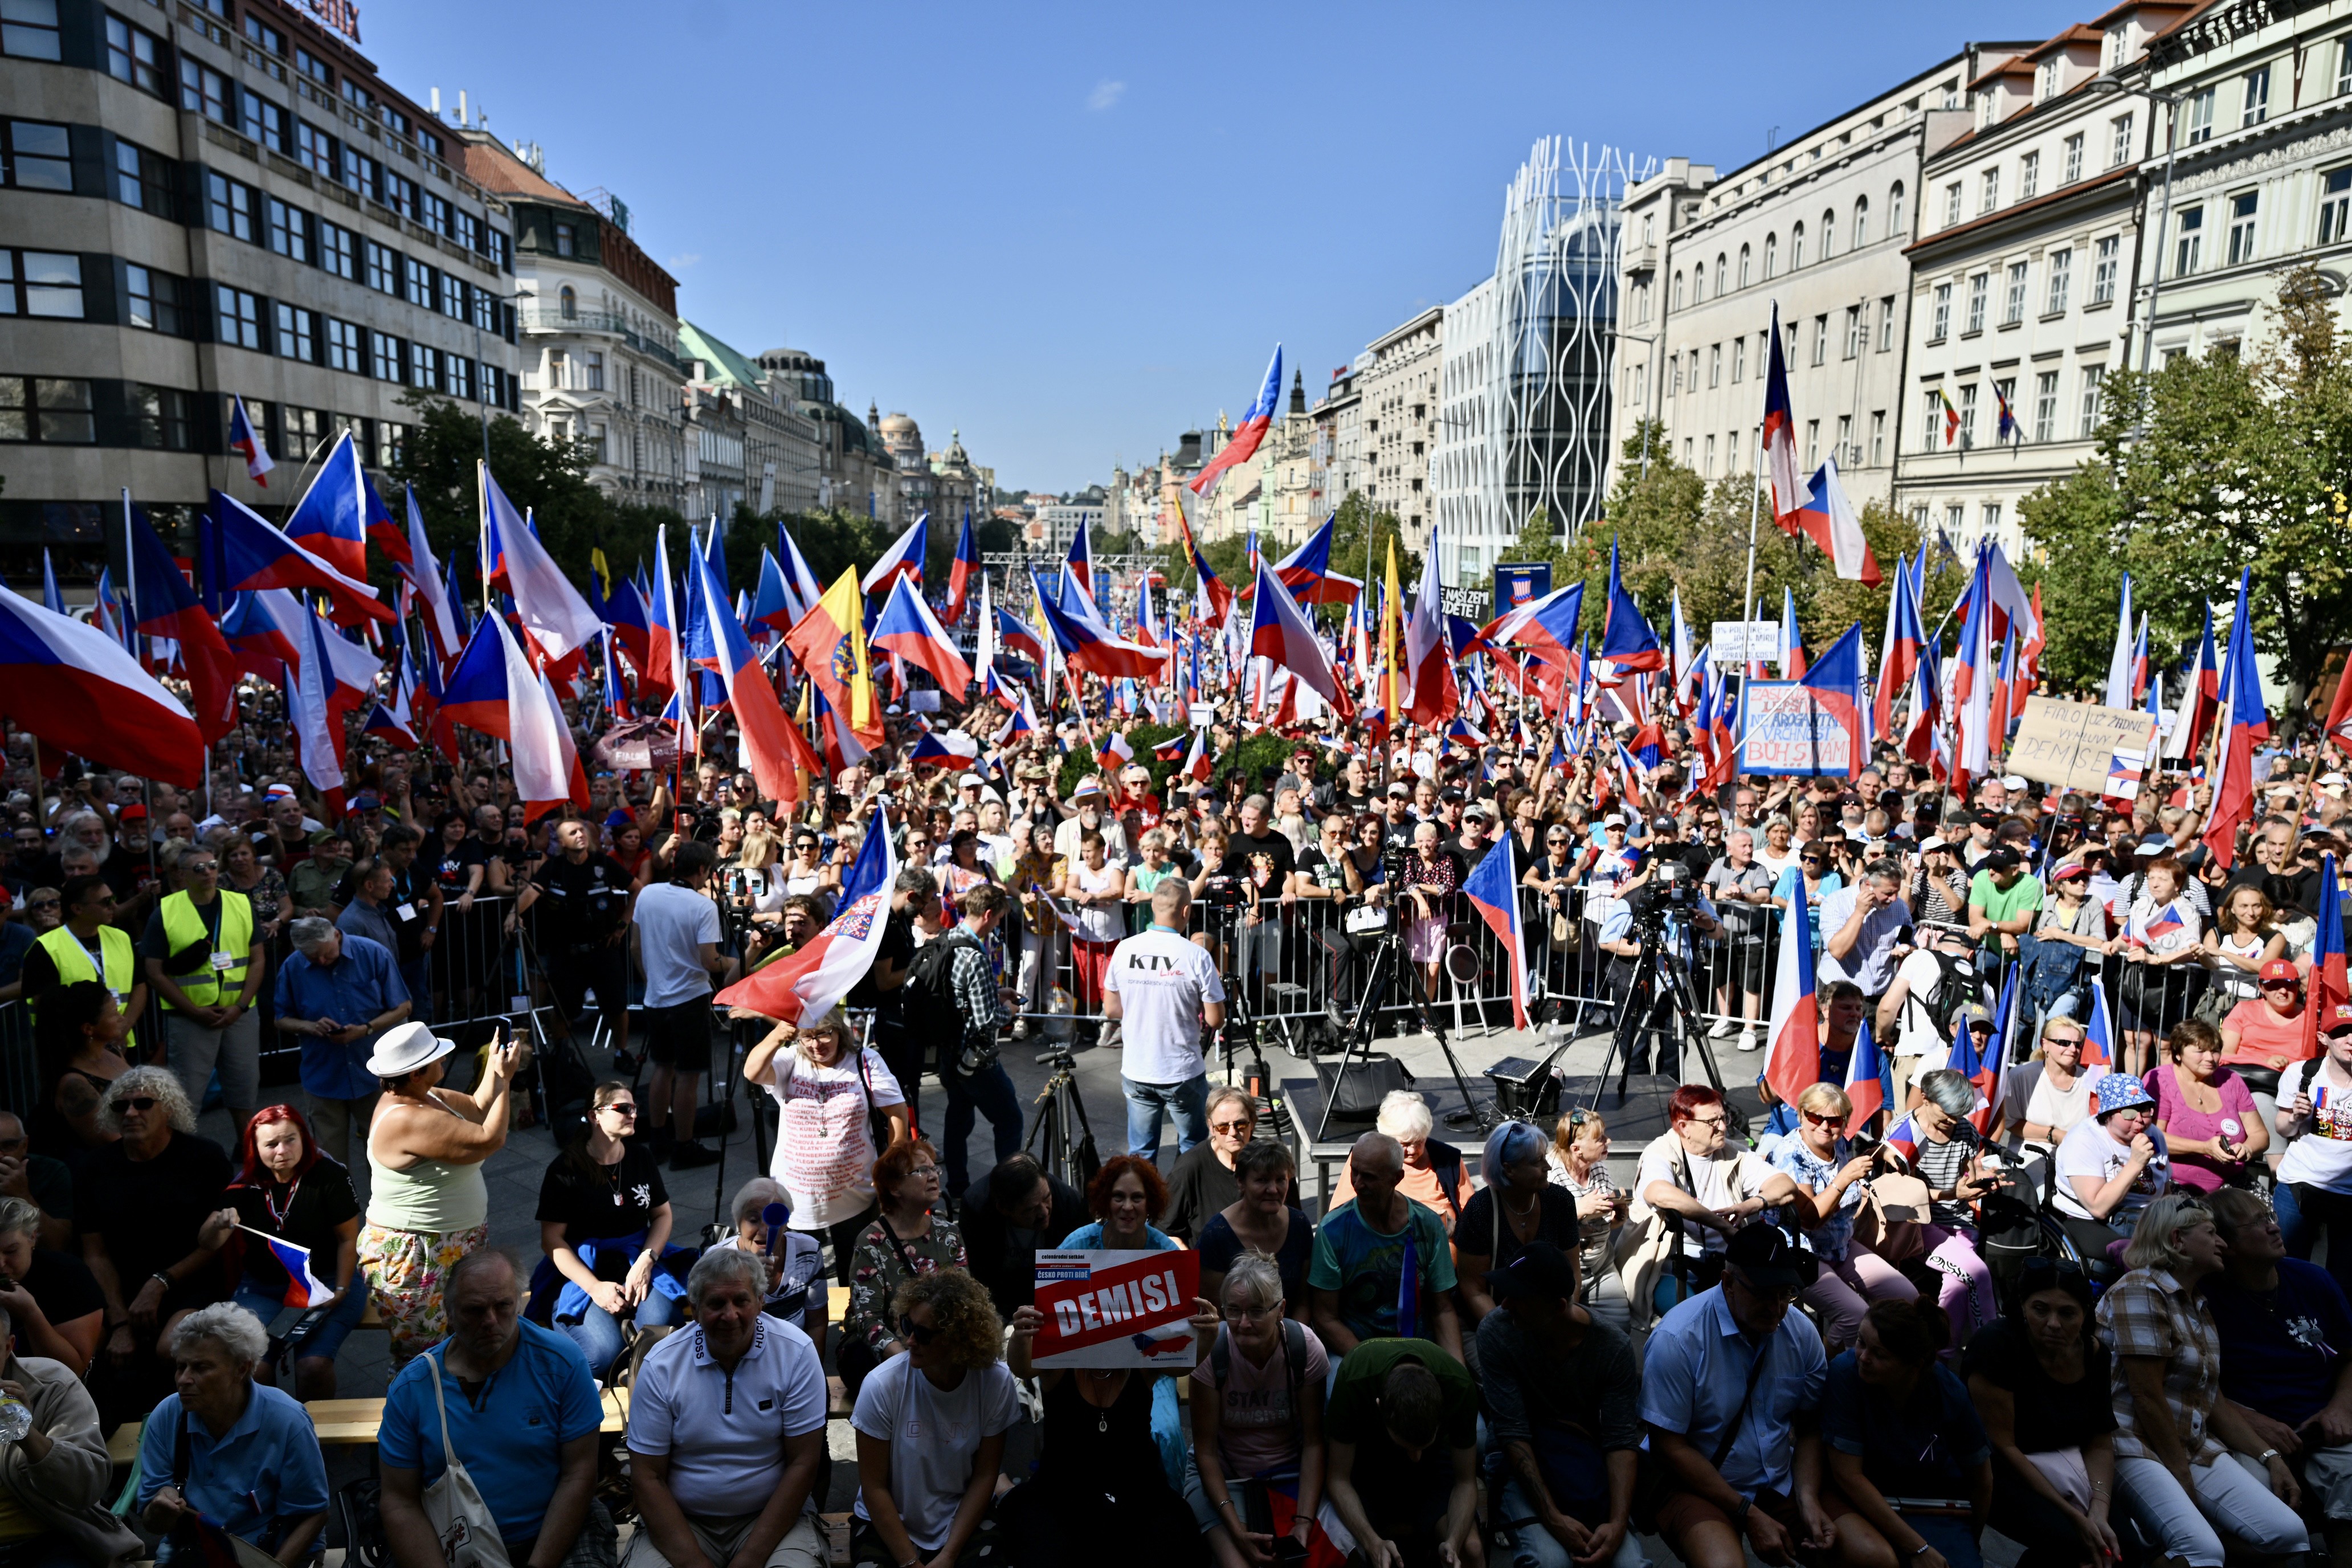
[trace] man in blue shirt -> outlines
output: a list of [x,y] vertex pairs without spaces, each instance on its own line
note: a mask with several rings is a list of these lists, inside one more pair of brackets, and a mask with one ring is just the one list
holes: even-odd
[[513,1568],[610,1568],[614,1560],[615,1526],[593,1495],[603,1403],[584,1355],[570,1340],[520,1319],[524,1275],[511,1254],[486,1247],[459,1258],[446,1279],[451,1337],[404,1367],[388,1392],[379,1436],[382,1521],[397,1568],[445,1568],[442,1542],[422,1506],[423,1492],[446,1471],[441,1422],[446,1410],[447,1441],[490,1512]]
[[323,919],[308,917],[293,921],[289,932],[295,950],[278,972],[274,993],[278,1030],[303,1038],[299,1076],[310,1102],[309,1116],[320,1147],[352,1168],[364,1157],[365,1133],[381,1085],[365,1067],[380,1033],[410,1016],[412,999],[392,952],[377,942],[343,932]]

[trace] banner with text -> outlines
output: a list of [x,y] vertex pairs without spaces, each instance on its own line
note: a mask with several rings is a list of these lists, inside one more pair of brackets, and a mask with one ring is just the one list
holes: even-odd
[[1753,680],[1745,684],[1737,768],[1738,772],[1771,775],[1849,775],[1851,742],[1844,727],[1820,701],[1816,694],[1798,682]]
[[2009,750],[2006,766],[2010,772],[2036,782],[2098,795],[2105,792],[2118,752],[2137,762],[2155,747],[2154,717],[2142,710],[2112,708],[2034,695],[2028,697],[2022,717]]
[[1493,614],[1499,616],[1549,595],[1552,589],[1552,568],[1549,563],[1498,563],[1494,569]]
[[1039,1367],[1141,1367],[1184,1369],[1195,1364],[1197,1346],[1189,1321],[1199,1288],[1200,1254],[1188,1248],[1167,1251],[1114,1250],[1041,1250],[1036,1256],[1034,1306],[1045,1320],[1033,1345],[1033,1362]]

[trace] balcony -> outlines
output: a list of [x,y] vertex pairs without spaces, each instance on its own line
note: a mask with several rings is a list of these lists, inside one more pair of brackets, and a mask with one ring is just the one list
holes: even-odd
[[1629,244],[1624,247],[1622,256],[1622,270],[1629,276],[1655,270],[1659,263],[1660,247],[1654,244],[1645,245]]
[[688,369],[673,352],[638,333],[625,316],[616,312],[580,310],[567,316],[558,308],[526,307],[518,310],[518,323],[523,332],[609,335],[618,337],[634,349],[684,374]]

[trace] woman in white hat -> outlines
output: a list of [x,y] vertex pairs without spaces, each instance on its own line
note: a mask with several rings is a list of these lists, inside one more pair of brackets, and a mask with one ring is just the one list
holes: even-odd
[[488,1198],[481,1163],[504,1146],[508,1131],[511,1079],[520,1065],[522,1047],[507,1045],[502,1028],[490,1046],[482,1085],[471,1096],[439,1088],[456,1043],[412,1021],[388,1029],[379,1039],[367,1068],[383,1081],[383,1094],[369,1129],[367,1151],[373,1186],[358,1256],[389,1334],[394,1370],[446,1335],[441,1283],[457,1259],[486,1243]]

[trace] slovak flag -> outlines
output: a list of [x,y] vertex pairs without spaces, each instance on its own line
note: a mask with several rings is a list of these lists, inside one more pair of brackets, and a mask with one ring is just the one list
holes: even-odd
[[929,514],[925,510],[894,542],[861,581],[861,592],[869,595],[888,587],[893,581],[901,576],[912,577],[917,590],[922,587],[923,566],[927,544]]
[[1773,304],[1765,365],[1765,398],[1761,429],[1766,472],[1771,482],[1775,521],[1792,539],[1798,533],[1808,493],[1800,484],[1781,326],[1776,300]]
[[1867,1017],[1861,1023],[1848,1063],[1843,1089],[1853,1108],[1850,1127],[1862,1127],[1893,1102],[1891,1066],[1876,1043]]
[[267,488],[266,475],[274,468],[275,464],[261,437],[251,422],[240,397],[233,395],[228,445],[230,451],[244,458],[249,479],[262,488]]
[[840,892],[836,914],[831,922],[793,954],[770,963],[717,994],[714,1005],[735,1008],[792,1025],[829,1014],[872,967],[885,932],[898,866],[888,832],[868,832]]
[[966,508],[950,570],[947,600],[941,609],[941,618],[951,624],[961,619],[967,605],[971,579],[981,572],[981,563],[975,542],[971,513]]
[[1868,544],[1857,515],[1838,481],[1836,459],[1833,455],[1815,472],[1808,490],[1793,515],[1795,526],[1832,557],[1836,577],[1874,587],[1882,582],[1882,572]]
[[1490,849],[1464,881],[1462,890],[1496,940],[1507,960],[1514,1026],[1525,1030],[1529,1023],[1526,946],[1517,887],[1514,836],[1507,835]]
[[1814,955],[1799,910],[1798,918],[1783,934],[1772,994],[1765,1079],[1780,1100],[1793,1107],[1803,1091],[1821,1079],[1820,1043],[1821,1012],[1816,989]]
[[2105,986],[2094,984],[2091,987],[2091,1011],[2084,1025],[2085,1036],[2081,1057],[2081,1066],[2085,1068],[2095,1067],[2110,1068],[2116,1059],[2116,1030],[2106,998]]
[[1225,445],[1207,462],[1187,488],[1196,495],[1206,495],[1216,479],[1224,470],[1245,461],[1255,454],[1269,429],[1281,395],[1281,345],[1276,344],[1259,392]]

